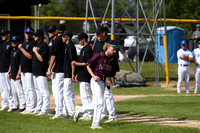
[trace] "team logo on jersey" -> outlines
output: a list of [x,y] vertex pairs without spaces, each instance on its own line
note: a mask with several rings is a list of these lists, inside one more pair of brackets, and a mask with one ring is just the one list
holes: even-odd
[[10,45],[7,45],[6,47],[7,51],[10,47]]
[[13,57],[15,57],[17,53],[15,51],[13,54]]
[[84,56],[85,52],[83,50],[82,56]]
[[30,48],[29,47],[29,45],[26,45],[26,49]]
[[37,51],[41,50],[40,49],[40,47],[36,47],[38,48]]

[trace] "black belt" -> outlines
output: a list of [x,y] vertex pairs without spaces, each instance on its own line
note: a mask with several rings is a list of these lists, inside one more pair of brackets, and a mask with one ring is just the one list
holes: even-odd
[[179,64],[179,66],[190,66],[187,64]]

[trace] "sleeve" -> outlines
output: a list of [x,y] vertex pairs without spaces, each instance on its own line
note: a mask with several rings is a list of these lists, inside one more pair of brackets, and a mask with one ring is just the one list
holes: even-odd
[[177,52],[177,58],[180,58],[181,54],[179,50]]
[[97,61],[100,55],[101,54],[97,53],[87,62],[87,65],[93,69],[94,67],[95,69],[96,63]]
[[93,55],[93,51],[92,50],[88,50],[85,54],[84,61],[86,63],[91,59]]
[[51,49],[51,55],[56,55],[58,50],[57,45],[57,41],[55,41],[57,40],[53,41]]
[[68,56],[71,62],[72,61],[77,61],[77,53],[75,47],[71,46],[69,46],[67,52],[68,50]]
[[34,52],[33,51],[33,47],[35,47],[37,43],[36,41],[33,41],[30,48],[30,52],[29,52],[32,56]]
[[189,54],[189,58],[193,58],[193,55],[191,51]]

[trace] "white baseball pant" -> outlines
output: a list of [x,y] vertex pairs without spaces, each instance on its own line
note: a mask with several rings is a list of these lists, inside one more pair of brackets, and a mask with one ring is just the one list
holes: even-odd
[[73,116],[75,112],[75,96],[74,87],[74,83],[71,78],[65,78],[64,81],[64,86],[63,91],[64,101],[66,102],[64,102],[67,109],[68,115]]
[[104,95],[105,103],[103,111],[103,114],[107,114],[108,111],[109,119],[117,118],[115,111],[115,107],[114,98],[112,92],[112,88],[111,85],[109,90],[106,86],[105,89]]
[[93,121],[92,126],[98,126],[100,124],[101,116],[104,104],[104,96],[105,86],[105,82],[101,80],[97,82],[96,83],[92,77],[91,82],[91,83],[93,87],[93,92],[94,106]]
[[25,93],[26,103],[26,110],[33,111],[35,110],[36,102],[36,96],[34,87],[33,78],[33,73],[27,73],[21,72],[21,74],[22,86]]
[[63,93],[64,77],[64,73],[57,73],[53,72],[51,78],[52,76],[52,92],[55,100],[55,104],[56,106],[55,111],[57,115],[62,115],[63,107]]
[[195,81],[194,92],[198,92],[199,83],[200,79],[200,66],[195,66]]
[[34,78],[34,84],[36,89],[37,87],[36,95],[38,90],[39,92],[39,96],[41,96],[36,98],[38,98],[37,103],[36,109],[35,109],[36,111],[41,110],[41,112],[45,112],[44,113],[48,112],[49,107],[50,103],[50,95],[48,87],[48,84],[47,77],[43,76],[36,76],[32,77]]
[[26,101],[24,92],[22,88],[21,80],[17,80],[11,79],[11,90],[13,97],[15,105],[13,108],[14,109],[18,108],[19,105],[19,109],[25,109],[26,107]]
[[181,92],[182,82],[184,78],[185,80],[185,84],[186,92],[189,92],[189,87],[190,73],[190,66],[178,66],[178,78],[177,89],[177,93],[180,93]]
[[[82,103],[82,106],[86,106],[92,103],[92,98],[90,94],[90,83],[88,82],[79,82],[80,94],[81,99]],[[89,116],[90,117],[92,117],[92,113],[93,112],[89,111],[85,113],[84,112],[83,117]]]
[[3,73],[0,73],[0,91],[2,99],[1,104],[1,108],[9,108],[7,107],[12,108],[14,108],[15,104],[14,106],[14,102],[11,92],[10,81],[7,77],[8,72],[7,74],[7,72]]

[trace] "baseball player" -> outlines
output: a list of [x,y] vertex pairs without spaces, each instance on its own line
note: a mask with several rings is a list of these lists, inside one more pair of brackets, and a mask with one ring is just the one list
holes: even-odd
[[[92,58],[93,54],[92,48],[91,47],[88,43],[88,35],[85,33],[83,32],[78,35],[78,41],[81,46],[83,46],[83,48],[81,50],[79,60],[78,62],[74,61],[72,63],[73,66],[76,67],[77,67],[77,79],[79,82],[80,94],[83,107],[84,106],[86,106],[92,103],[92,100],[90,92],[90,84],[91,76],[88,72],[86,68],[87,62]],[[84,113],[82,118],[79,118],[85,120],[90,120],[92,116],[92,112],[91,111],[87,111],[89,112]],[[73,68],[72,70],[73,72],[75,68]]]
[[193,61],[193,57],[191,51],[190,52],[187,48],[187,42],[184,40],[182,40],[181,43],[181,50],[180,48],[177,52],[178,64],[178,78],[177,89],[177,93],[180,94],[181,92],[182,82],[185,77],[185,82],[186,94],[189,94],[189,88],[190,72],[190,61]]
[[[19,44],[21,44],[21,41],[19,37],[17,36],[13,36],[11,40],[12,42],[12,44],[13,50],[12,50],[10,58],[11,58],[10,63],[10,68],[7,75],[8,79],[11,79],[11,91],[13,95],[13,98],[15,105],[16,106],[7,112],[12,112],[18,110],[18,112],[21,112],[25,110],[26,106],[26,101],[24,92],[22,88],[21,79],[21,75],[20,60],[21,52],[18,47]],[[17,94],[15,97],[16,92]],[[19,110],[18,108],[19,106]]]
[[25,93],[26,103],[26,110],[23,111],[22,114],[32,114],[34,112],[36,103],[36,98],[34,86],[33,80],[32,65],[32,61],[33,55],[32,57],[33,52],[32,50],[36,43],[33,38],[33,32],[34,32],[32,28],[29,28],[25,29],[25,40],[23,44],[19,44],[18,46],[21,51],[22,52],[20,61],[21,67],[21,77],[23,89]]
[[63,92],[65,104],[68,112],[66,119],[73,119],[73,118],[75,111],[75,97],[74,86],[74,82],[72,80],[73,76],[74,78],[75,73],[72,73],[72,67],[71,69],[72,63],[72,61],[76,61],[78,60],[77,55],[76,49],[71,39],[73,35],[70,31],[67,31],[63,33],[63,35],[62,39],[66,46],[65,47],[64,64],[64,68],[63,66],[64,72],[64,85]]
[[[12,48],[10,38],[10,31],[6,30],[1,30],[1,34],[2,42],[0,45],[0,62],[1,60],[0,67],[0,90],[2,99],[1,103],[1,107],[0,111],[6,110],[9,109],[8,111],[15,107],[12,95],[10,90],[10,81],[7,77],[8,70],[10,65],[10,54],[12,50]],[[16,93],[15,96],[17,95]]]
[[200,78],[200,41],[198,41],[198,48],[194,49],[192,53],[194,58],[195,68],[195,79],[194,92],[195,94],[198,93],[198,90]]
[[[114,121],[117,117],[115,111],[115,107],[114,98],[112,92],[112,88],[108,89],[106,86],[104,96],[105,102],[102,115],[102,119],[107,117],[108,114],[109,117],[107,122],[106,120],[106,123]],[[97,38],[96,44],[94,44],[93,49],[93,55],[97,53],[105,51],[103,50],[103,46],[106,44],[104,43],[112,43],[115,41],[111,41],[107,34],[108,33],[108,29],[104,27],[101,26],[96,30]],[[115,56],[118,58],[118,52],[116,52]]]
[[198,42],[200,39],[200,24],[197,24],[196,26],[196,30],[193,32],[192,39],[194,39],[194,48],[198,48]]
[[48,88],[48,83],[47,79],[46,74],[48,68],[49,54],[49,48],[45,42],[43,41],[44,39],[44,33],[42,30],[38,29],[34,34],[34,39],[37,43],[37,45],[33,47],[33,60],[32,64],[34,84],[36,89],[38,89],[38,90],[41,96],[40,100],[38,97],[37,101],[37,105],[35,109],[35,113],[33,114],[42,115],[47,114],[48,112],[49,107],[50,103],[50,94]]
[[[114,77],[117,71],[119,71],[119,67],[117,58],[115,55],[116,52],[115,47],[114,45],[109,45],[111,44],[106,43],[103,48],[105,52],[98,53],[93,56],[88,62],[87,69],[90,74],[92,77],[91,81],[91,85],[93,92],[93,98],[95,102],[94,105],[93,122],[91,128],[94,129],[101,129],[103,128],[99,126],[101,118],[101,116],[103,108],[104,100],[104,95],[105,87],[106,85],[108,89],[110,87],[110,83],[109,85],[105,83],[106,78],[110,77]],[[80,109],[77,108],[76,112],[74,116],[76,122],[78,121],[78,117],[79,115]]]
[[63,64],[65,49],[65,44],[62,40],[62,33],[67,30],[66,29],[65,25],[61,24],[59,24],[56,28],[56,32],[58,33],[58,37],[54,40],[52,44],[51,55],[49,66],[47,73],[46,72],[47,77],[51,78],[52,80],[52,92],[55,100],[56,108],[55,110],[56,114],[51,118],[49,119],[55,119],[61,117],[63,112],[63,93],[64,77]]

